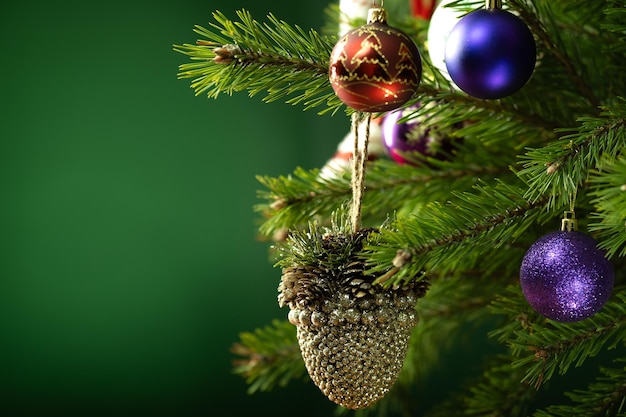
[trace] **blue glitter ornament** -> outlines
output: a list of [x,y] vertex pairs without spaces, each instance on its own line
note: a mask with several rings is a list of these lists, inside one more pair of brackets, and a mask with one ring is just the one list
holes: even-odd
[[501,9],[501,1],[487,0],[487,8],[473,11],[459,20],[451,31],[446,42],[445,55],[445,64],[451,78],[460,89],[472,96],[484,99],[499,99],[513,94],[525,85],[533,73],[536,61],[536,45],[531,31],[520,18],[509,12]]
[[547,318],[562,322],[574,322],[589,318],[599,311],[610,297],[614,282],[614,270],[610,261],[606,259],[603,251],[598,249],[596,241],[588,235],[574,230],[561,230],[543,236],[532,245],[524,256],[520,270],[520,282],[522,291],[526,299],[533,309]]

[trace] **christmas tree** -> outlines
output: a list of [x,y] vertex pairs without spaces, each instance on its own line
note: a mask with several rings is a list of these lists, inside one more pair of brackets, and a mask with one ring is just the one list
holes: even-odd
[[[234,370],[248,381],[250,392],[278,389],[296,379],[311,379],[330,399],[363,415],[417,415],[419,400],[410,394],[436,367],[446,350],[483,337],[497,346],[476,359],[480,368],[447,394],[446,399],[427,415],[554,416],[626,415],[626,288],[624,284],[624,256],[626,252],[626,41],[626,0],[479,1],[443,1],[434,12],[446,8],[456,13],[452,27],[476,10],[506,12],[529,28],[537,52],[530,79],[498,97],[479,98],[436,61],[435,43],[451,31],[434,25],[433,9],[422,7],[429,2],[385,2],[386,23],[408,35],[420,49],[421,81],[409,100],[401,104],[402,114],[395,126],[416,126],[414,135],[447,140],[435,149],[404,152],[392,160],[374,147],[388,111],[363,112],[345,104],[329,82],[330,54],[347,27],[359,28],[370,23],[363,16],[347,14],[336,4],[328,4],[328,27],[306,30],[271,15],[258,19],[244,10],[231,17],[216,11],[209,26],[197,26],[198,42],[174,47],[192,60],[180,66],[179,78],[191,79],[194,92],[213,98],[240,92],[318,112],[320,119],[344,116],[353,145],[349,164],[336,153],[327,166],[309,170],[299,168],[278,178],[259,175],[259,234],[268,240],[269,260],[282,270],[282,278],[266,284],[279,287],[279,303],[290,311],[265,327],[241,334],[241,339],[233,342]],[[402,49],[400,69],[411,68],[406,49]],[[361,61],[368,69],[385,58]],[[491,26],[490,14],[482,25]],[[511,60],[519,52],[512,46]]]

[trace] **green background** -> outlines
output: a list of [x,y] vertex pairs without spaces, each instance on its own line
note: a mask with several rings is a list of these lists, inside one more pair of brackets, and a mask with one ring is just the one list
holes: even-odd
[[0,170],[2,249],[0,253],[0,414],[11,416],[183,416],[215,415],[215,410],[228,409],[228,415],[301,415],[331,415],[335,407],[311,385],[299,384],[249,397],[244,379],[232,374],[230,347],[241,331],[251,331],[287,314],[277,306],[276,296],[280,273],[268,260],[268,244],[257,240],[256,191],[261,188],[254,176],[289,174],[298,166],[309,168],[323,165],[350,126],[344,116],[323,116],[281,103],[266,104],[243,93],[214,100],[194,96],[187,80],[177,80],[178,66],[188,58],[173,51],[173,44],[195,42],[194,24],[207,25],[216,9],[234,18],[235,9],[246,8],[262,21],[268,12],[305,28],[322,28],[327,1],[294,2],[246,0],[208,1],[175,0],[35,1],[1,3],[0,10],[1,75],[3,107],[1,115]]

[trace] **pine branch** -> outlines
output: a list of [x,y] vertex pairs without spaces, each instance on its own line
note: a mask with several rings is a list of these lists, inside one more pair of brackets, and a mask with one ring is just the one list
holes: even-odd
[[533,414],[534,417],[568,417],[577,415],[594,417],[615,416],[626,416],[626,370],[626,358],[620,358],[614,362],[620,367],[614,368],[601,367],[600,371],[602,375],[597,378],[586,390],[581,389],[565,393],[574,403],[570,405],[553,405],[544,410],[541,410]]
[[623,153],[626,146],[626,103],[623,99],[609,107],[605,107],[602,113],[597,117],[579,117],[579,128],[572,130],[560,129],[563,134],[559,139],[541,148],[529,150],[522,158],[523,168],[518,175],[528,183],[528,190],[525,197],[532,201],[545,195],[550,195],[549,207],[560,207],[569,205],[581,187],[586,186],[591,170],[601,170],[607,159],[615,159]]
[[471,269],[480,257],[483,250],[493,251],[510,244],[523,235],[527,229],[537,223],[543,223],[555,215],[544,210],[544,199],[528,203],[523,197],[524,189],[497,181],[495,186],[476,186],[474,193],[452,193],[458,198],[458,202],[450,202],[445,205],[435,202],[426,205],[417,215],[395,220],[389,228],[381,231],[378,239],[366,247],[367,251],[366,256],[372,272],[381,273],[388,271],[379,281],[391,285],[401,282],[405,276],[419,276],[422,271],[436,271],[444,275],[450,271]]
[[[280,256],[275,265],[286,269],[294,264],[305,265],[315,265],[322,271],[333,271],[343,268],[362,246],[364,241],[372,229],[361,229],[355,232],[351,228],[349,210],[343,210],[343,207],[332,214],[332,218],[329,225],[322,225],[316,221],[309,221],[307,228],[293,230],[288,241],[276,246]],[[324,236],[333,236],[333,239],[325,239]]]
[[[210,98],[217,98],[220,94],[247,91],[251,97],[264,92],[264,101],[269,102],[281,99],[292,105],[303,104],[305,109],[324,107],[319,113],[335,112],[344,105],[335,95],[328,81],[328,60],[337,36],[324,36],[313,30],[306,32],[297,26],[292,26],[270,14],[267,23],[262,24],[253,19],[249,12],[242,10],[237,12],[240,21],[232,21],[217,10],[213,15],[216,23],[211,23],[209,28],[196,26],[194,31],[203,37],[194,44],[175,45],[174,50],[188,56],[193,62],[180,65],[178,76],[182,79],[192,78],[191,86],[197,95],[206,94]],[[549,132],[559,124],[552,120],[544,119],[539,112],[532,111],[512,98],[500,100],[480,100],[454,90],[430,63],[427,54],[422,54],[424,66],[422,82],[410,104],[436,97],[439,102],[452,104],[458,120],[483,120],[488,117],[501,123],[493,123],[485,126],[500,126],[499,133],[509,137],[525,139],[542,135],[537,126]],[[517,128],[526,127],[523,133],[512,131],[502,124],[517,121]],[[416,38],[425,38],[427,27],[423,26],[412,35]],[[483,136],[489,136],[489,132],[485,131]]]
[[602,25],[602,29],[612,34],[615,38],[615,42],[608,42],[605,46],[607,51],[621,55],[626,53],[626,1],[622,0],[613,0],[611,1],[607,1],[608,5],[604,10],[606,18],[605,22]]
[[[409,104],[418,103],[424,104],[435,102],[437,109],[436,116],[450,125],[465,121],[480,121],[489,119],[494,122],[489,124],[479,123],[473,125],[474,129],[482,131],[480,136],[486,138],[498,138],[526,142],[531,138],[544,138],[551,135],[552,131],[560,125],[558,121],[544,117],[538,112],[523,105],[525,100],[521,100],[519,95],[514,98],[506,98],[498,100],[484,100],[473,97],[454,89],[449,82],[438,75],[428,79],[425,75],[417,91],[416,96]],[[423,59],[424,68],[428,68],[431,64],[426,55]]]
[[[569,48],[565,44],[563,40],[565,37],[561,36],[562,28],[558,27],[556,17],[557,13],[561,18],[566,15],[562,10],[558,10],[558,5],[553,2],[536,2],[535,8],[541,8],[540,15],[537,10],[533,10],[529,7],[527,2],[520,0],[510,0],[512,6],[526,23],[541,43],[545,51],[553,56],[561,65],[567,75],[578,90],[582,97],[586,98],[590,106],[595,109],[599,106],[600,102],[590,85],[587,82],[580,74],[580,69],[576,67],[574,62],[568,53]],[[557,10],[553,10],[552,7],[557,8]]]
[[266,220],[260,227],[260,232],[265,235],[270,235],[284,229],[288,230],[308,222],[321,216],[326,218],[335,210],[348,202],[351,195],[351,188],[350,179],[345,176],[321,176],[318,168],[308,171],[298,167],[292,175],[276,177],[257,176],[257,180],[269,190],[259,191],[258,196],[270,203],[255,205],[255,210],[263,213]]
[[606,305],[593,317],[574,323],[561,323],[543,318],[531,310],[524,299],[517,285],[509,290],[511,296],[498,298],[492,306],[492,312],[507,315],[511,318],[506,325],[492,332],[491,335],[509,346],[514,357],[513,366],[525,368],[526,372],[523,381],[539,387],[556,373],[565,374],[571,366],[581,366],[588,358],[596,356],[604,349],[612,349],[626,340],[626,290],[618,291]]
[[590,180],[593,189],[592,196],[596,198],[591,202],[595,204],[596,210],[592,215],[592,221],[587,228],[591,231],[598,232],[599,246],[607,251],[607,257],[612,257],[617,254],[623,257],[626,253],[626,155],[621,155],[620,159],[606,163],[602,171],[596,171]]
[[296,338],[296,327],[287,321],[274,320],[271,325],[256,330],[252,333],[248,332],[240,334],[240,341],[232,345],[231,352],[241,357],[233,361],[234,373],[244,377],[249,385],[248,392],[251,394],[258,391],[269,391],[278,386],[286,386],[289,381],[308,377]]
[[[509,169],[502,158],[494,158],[483,150],[477,149],[476,152],[466,152],[467,158],[460,157],[452,161],[441,161],[423,158],[420,162],[421,166],[401,165],[385,160],[376,161],[369,166],[365,185],[367,191],[363,199],[364,214],[368,216],[387,216],[390,212],[403,210],[397,202],[414,200],[418,197],[421,202],[433,201],[439,198],[448,199],[451,190],[463,190],[471,188],[476,182],[477,178],[485,177],[489,178],[508,173]],[[319,169],[306,170],[299,168],[291,175],[274,178],[265,176],[257,176],[258,181],[268,189],[258,193],[260,198],[269,201],[254,208],[264,214],[265,221],[260,227],[261,234],[270,235],[280,230],[304,224],[313,218],[327,218],[339,207],[348,203],[351,197],[351,180],[348,172],[331,175],[322,175]],[[468,161],[470,155],[474,156],[474,160]],[[427,163],[437,165],[436,169]]]
[[333,92],[328,81],[328,56],[336,41],[335,37],[323,36],[312,30],[307,33],[299,27],[290,25],[268,14],[269,23],[262,24],[253,19],[249,12],[242,10],[237,12],[240,21],[232,21],[218,11],[212,14],[217,23],[212,23],[208,29],[196,25],[195,32],[204,37],[195,45],[191,44],[175,45],[175,50],[188,56],[195,62],[183,64],[179,67],[179,78],[193,78],[191,86],[197,95],[205,93],[211,98],[216,98],[223,93],[231,94],[235,92],[248,90],[250,97],[265,92],[264,101],[269,102],[282,99],[291,104],[303,104],[307,109],[324,105],[328,107],[321,112],[334,112],[343,105]]

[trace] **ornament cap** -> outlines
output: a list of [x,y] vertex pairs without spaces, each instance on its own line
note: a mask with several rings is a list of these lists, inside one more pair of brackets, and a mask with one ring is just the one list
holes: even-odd
[[577,231],[578,227],[577,222],[574,211],[565,211],[564,216],[561,223],[561,231]]
[[368,10],[368,16],[367,20],[368,24],[375,23],[387,23],[387,13],[385,9],[381,7],[379,8],[372,8]]
[[501,9],[502,7],[502,0],[486,0],[486,9]]

